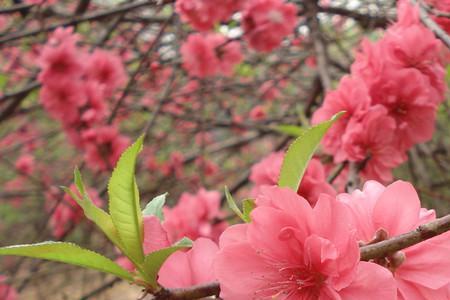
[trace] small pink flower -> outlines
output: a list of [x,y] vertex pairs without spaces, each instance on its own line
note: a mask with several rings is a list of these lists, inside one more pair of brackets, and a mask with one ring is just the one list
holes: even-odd
[[313,209],[306,200],[287,188],[266,187],[257,199],[257,206],[251,214],[252,223],[231,226],[223,234],[220,241],[220,250],[215,261],[215,271],[221,287],[221,297],[225,299],[241,300],[248,299],[377,299],[396,299],[395,283],[390,272],[380,266],[371,263],[359,262],[359,249],[353,232],[350,212],[345,206],[329,196],[322,195]]
[[82,133],[83,145],[85,149],[85,159],[88,166],[94,170],[104,171],[112,168],[119,158],[121,154],[129,144],[129,139],[119,133],[117,127],[113,126],[102,126],[104,127],[92,128],[87,130]]
[[[411,184],[401,181],[397,181],[386,187],[374,181],[369,181],[364,186],[363,190],[357,190],[350,194],[341,194],[337,198],[347,205],[352,211],[352,217],[356,226],[358,239],[366,243],[371,241],[375,236],[378,230],[382,229],[387,232],[389,238],[414,230],[418,226],[436,219],[434,211],[421,208],[420,201],[416,192]],[[407,248],[401,251],[404,255],[404,261],[394,262],[387,260],[383,264],[393,272],[397,287],[399,300],[424,299],[448,300],[448,291],[450,287],[450,256],[446,254],[450,253],[450,232],[441,235]]]
[[48,113],[54,118],[64,123],[69,123],[78,120],[79,116],[79,107],[83,106],[86,102],[86,97],[80,81],[71,79],[66,77],[61,77],[56,81],[44,85],[40,91],[40,101]]
[[95,81],[104,86],[106,92],[110,96],[114,90],[121,86],[126,80],[126,73],[122,62],[120,58],[110,52],[104,50],[96,49],[89,58],[86,69],[86,76],[88,81]]
[[250,46],[256,50],[264,52],[269,52],[278,47],[286,36],[293,32],[298,20],[297,15],[297,8],[295,4],[287,3],[282,0],[249,0],[243,11],[242,24],[244,31],[244,38],[248,41]]
[[225,21],[229,19],[234,12],[242,8],[247,0],[177,0],[175,6],[175,10],[181,16],[181,20],[190,24],[195,29],[199,31],[207,31],[213,28],[214,25],[220,21]]
[[209,34],[197,34],[191,34],[181,47],[180,51],[183,59],[183,66],[190,76],[196,76],[202,78],[217,75],[231,76],[234,66],[239,63],[243,59],[239,42],[227,42],[225,37],[222,35],[213,33]]
[[350,161],[362,163],[364,166],[361,173],[365,178],[380,180],[386,182],[393,180],[391,170],[405,160],[405,155],[397,146],[395,132],[396,127],[395,120],[387,115],[387,111],[381,104],[370,108],[368,112],[359,119],[353,119],[348,125],[348,127],[342,139],[345,153],[342,158],[343,160],[347,159]]
[[200,237],[206,237],[217,241],[220,235],[227,226],[226,222],[222,221],[216,222],[225,215],[220,210],[220,200],[221,196],[219,192],[215,191],[208,191],[204,189],[200,189],[196,194],[183,193],[180,198],[176,206],[172,208],[164,207],[165,220],[163,224],[164,229],[168,232],[170,241],[175,242],[184,237],[194,240]]
[[17,159],[15,163],[15,167],[18,172],[22,174],[29,175],[34,172],[35,167],[35,163],[34,156],[30,154],[23,154]]
[[431,96],[429,85],[420,72],[414,69],[404,69],[395,71],[383,73],[383,80],[371,86],[370,91],[374,104],[381,104],[387,108],[389,116],[395,120],[396,126],[395,136],[398,141],[398,146],[402,149],[407,149],[417,143],[429,141],[432,137],[435,128],[436,108],[436,102]]
[[43,49],[40,58],[40,65],[42,69],[39,74],[38,78],[41,83],[54,83],[59,81],[63,78],[68,78],[77,79],[82,75],[83,69],[83,65],[81,61],[80,56],[77,52],[75,44],[68,42],[64,42],[55,47],[47,45]]
[[186,252],[180,251],[174,253],[165,261],[158,274],[158,282],[163,286],[167,288],[184,288],[207,283],[215,282],[216,280],[214,273],[213,264],[216,255],[219,250],[218,246],[211,240],[204,238],[200,238],[193,242],[193,247]]
[[260,105],[256,105],[258,106],[253,107],[249,114],[250,119],[254,120],[255,121],[264,120],[266,116],[266,114],[265,109]]

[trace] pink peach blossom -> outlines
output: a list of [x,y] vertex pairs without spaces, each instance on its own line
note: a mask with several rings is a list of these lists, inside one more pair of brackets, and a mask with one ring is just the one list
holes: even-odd
[[405,160],[405,155],[397,146],[395,132],[396,127],[394,118],[388,116],[387,111],[384,106],[378,105],[370,108],[366,114],[359,119],[354,119],[348,124],[348,128],[343,137],[343,147],[345,154],[342,158],[350,161],[363,163],[363,168],[360,173],[366,178],[380,180],[386,182],[392,180],[392,175],[391,170]]
[[35,163],[34,156],[30,154],[23,154],[17,159],[15,163],[15,167],[18,172],[22,174],[29,175],[34,172],[35,167]]
[[231,76],[234,66],[239,63],[243,59],[239,42],[227,42],[225,36],[213,33],[207,34],[201,34],[197,33],[189,35],[188,39],[182,45],[180,50],[183,60],[183,66],[190,76],[196,76],[202,78],[217,75]]
[[297,8],[295,4],[287,3],[282,0],[249,0],[242,13],[242,24],[244,31],[244,37],[248,42],[250,46],[256,50],[264,52],[269,52],[278,47],[286,36],[293,32],[298,20],[297,15]]
[[370,93],[374,104],[381,104],[387,108],[390,117],[394,118],[396,125],[396,130],[395,135],[398,142],[398,146],[402,149],[407,149],[417,143],[429,141],[432,137],[434,131],[436,114],[436,101],[431,96],[428,83],[421,74],[420,72],[414,69],[404,69],[383,73],[383,80],[370,87]]
[[226,222],[222,221],[216,222],[225,215],[220,210],[220,200],[221,196],[219,192],[215,191],[208,191],[202,188],[195,194],[183,193],[176,206],[172,208],[164,207],[165,220],[163,224],[164,229],[168,232],[170,242],[175,242],[184,237],[194,240],[200,237],[206,237],[211,239],[217,241],[220,235],[227,226]]
[[322,142],[324,151],[334,155],[335,161],[341,161],[344,154],[342,147],[342,138],[347,128],[348,123],[355,117],[358,117],[365,114],[371,104],[371,100],[366,86],[363,81],[351,76],[344,76],[341,80],[338,88],[335,90],[327,94],[323,104],[314,114],[312,120],[313,125],[329,120],[334,115],[341,111],[345,111],[345,113],[327,132]]
[[122,62],[120,58],[112,53],[104,50],[96,49],[90,56],[87,64],[86,71],[86,77],[88,81],[95,81],[99,83],[104,86],[106,92],[110,96],[115,89],[119,87],[124,83],[126,79],[126,75],[124,67]]
[[[391,237],[396,236],[414,230],[417,226],[435,219],[435,211],[422,208],[417,193],[411,184],[401,181],[397,181],[386,187],[375,181],[368,181],[364,186],[363,190],[357,190],[350,194],[342,194],[338,196],[339,200],[347,205],[352,210],[352,217],[355,223],[357,239],[365,243],[370,242],[375,236],[378,230],[383,229]],[[384,265],[393,272],[397,287],[399,300],[424,299],[443,300],[448,299],[448,290],[450,286],[450,256],[446,255],[450,252],[450,232],[441,235],[402,250],[405,260],[395,264],[386,259]]]
[[306,200],[287,188],[266,187],[257,199],[257,206],[251,214],[251,223],[231,226],[223,234],[220,241],[220,250],[216,258],[215,267],[216,275],[220,283],[222,298],[235,300],[254,299],[379,299],[396,299],[395,283],[390,272],[375,264],[359,262],[359,249],[354,235],[350,212],[345,206],[327,195],[322,195],[313,209]]
[[111,169],[119,158],[121,154],[129,144],[129,139],[125,136],[121,135],[116,126],[102,126],[104,127],[92,128],[87,130],[82,133],[83,146],[85,150],[85,159],[88,166],[94,170],[104,171]]

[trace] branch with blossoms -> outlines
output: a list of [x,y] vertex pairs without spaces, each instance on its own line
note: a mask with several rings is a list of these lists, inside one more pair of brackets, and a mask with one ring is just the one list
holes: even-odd
[[[381,1],[377,7],[364,0],[355,5],[322,1],[254,0],[194,0],[140,1],[118,4],[94,1],[27,0],[0,9],[0,123],[0,164],[7,169],[1,179],[0,206],[0,230],[10,244],[53,239],[57,242],[0,248],[0,253],[62,261],[108,273],[142,288],[153,299],[193,299],[212,296],[228,299],[303,297],[327,291],[342,298],[394,299],[397,293],[412,299],[411,290],[445,300],[450,276],[436,263],[446,266],[447,217],[434,221],[436,213],[421,206],[434,207],[441,216],[448,212],[446,190],[450,162],[447,151],[446,55],[445,40],[450,27],[445,17],[449,9],[442,1],[396,1]],[[27,265],[22,259],[5,267],[9,280],[0,276],[0,292],[13,293],[10,283],[20,291],[33,288],[35,280],[48,266],[43,263],[34,264],[23,278],[18,276]],[[25,231],[15,235],[16,211],[37,213]],[[421,264],[434,272],[437,282],[411,280],[424,273],[413,273]],[[84,295],[88,298],[106,292],[118,279],[103,284]],[[96,252],[63,242],[80,238]],[[66,166],[79,165],[74,184]],[[139,133],[146,132],[146,139],[128,147]],[[410,185],[396,178],[411,178],[421,198]],[[84,216],[98,226],[105,236],[98,235]],[[314,152],[325,127],[329,127],[318,151]],[[339,120],[330,118],[340,111],[348,111]],[[81,170],[90,184],[90,188],[81,183]],[[142,148],[142,161],[136,163],[135,154]],[[135,186],[139,184],[143,189],[138,198]],[[142,211],[140,203],[153,198]],[[226,194],[214,189],[228,186]],[[56,188],[63,183],[67,194]],[[235,204],[232,196],[245,199]],[[361,284],[364,278],[370,278],[370,284]],[[356,288],[365,285],[364,294]]]
[[[439,235],[450,231],[450,215],[440,218],[426,224],[421,225],[413,231],[382,241],[368,245],[360,246],[360,259],[363,261],[367,261],[384,258],[404,249],[418,244]],[[176,300],[201,299],[206,297],[217,296],[220,294],[220,287],[218,283],[212,283],[200,286],[194,286],[189,288],[172,290],[168,289],[164,289],[154,295],[149,296],[148,299],[161,300]]]

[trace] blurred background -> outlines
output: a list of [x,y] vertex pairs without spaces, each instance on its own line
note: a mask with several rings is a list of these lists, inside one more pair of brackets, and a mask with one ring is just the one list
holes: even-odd
[[[51,240],[72,241],[115,258],[119,255],[111,245],[82,215],[79,209],[59,187],[72,185],[74,166],[79,167],[95,201],[107,209],[106,184],[118,155],[145,130],[149,136],[139,160],[137,177],[143,203],[165,192],[169,192],[168,205],[174,205],[185,191],[194,194],[201,188],[218,191],[223,202],[223,188],[227,185],[237,199],[248,198],[252,187],[250,168],[272,152],[282,150],[310,124],[312,115],[322,102],[327,90],[336,88],[342,76],[348,74],[361,39],[377,40],[382,36],[386,27],[396,20],[396,1],[374,0],[286,1],[296,5],[298,18],[294,30],[284,38],[280,46],[269,52],[254,51],[243,38],[242,13],[236,12],[228,20],[216,23],[213,30],[222,36],[219,48],[235,43],[241,47],[241,59],[228,71],[210,76],[188,73],[185,66],[188,55],[182,56],[182,46],[194,31],[175,11],[175,1],[167,0],[108,1],[104,0],[35,0],[21,1],[0,0],[0,246]],[[23,299],[136,299],[141,293],[139,289],[102,274],[55,263],[8,257],[1,259],[0,274],[6,276],[4,282],[15,287]],[[424,206],[436,209],[439,215],[450,213],[449,99],[439,106],[435,133],[432,141],[417,145],[408,152],[408,161],[394,170],[394,177],[414,182]],[[331,178],[336,170],[345,169],[346,165],[336,166],[329,155],[319,151],[317,158],[324,164],[325,175]],[[62,71],[48,72],[50,63],[59,60]],[[339,179],[333,183],[342,192],[342,183]],[[69,103],[76,103],[77,110],[73,111]],[[54,105],[52,99],[62,100]]]

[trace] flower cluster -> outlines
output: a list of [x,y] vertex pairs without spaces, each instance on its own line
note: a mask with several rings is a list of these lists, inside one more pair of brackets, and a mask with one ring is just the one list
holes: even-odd
[[40,101],[47,112],[62,124],[63,128],[73,144],[85,152],[87,162],[89,167],[95,170],[110,170],[118,157],[118,153],[122,152],[128,143],[125,137],[120,136],[115,125],[107,126],[102,125],[106,120],[108,108],[107,99],[111,98],[115,90],[124,84],[126,76],[121,59],[108,51],[97,49],[90,53],[77,46],[78,36],[72,32],[71,28],[66,29],[58,28],[53,34],[42,50],[40,58],[41,71],[38,78],[42,85],[40,93]]
[[374,179],[389,183],[392,179],[392,170],[406,159],[406,151],[416,144],[430,140],[433,134],[437,107],[444,99],[445,87],[445,74],[441,59],[441,42],[420,22],[417,8],[401,1],[398,10],[398,21],[389,27],[382,39],[374,43],[364,40],[352,66],[351,75],[343,77],[338,88],[327,95],[322,106],[314,114],[312,123],[318,123],[327,119],[339,111],[347,112],[330,130],[323,141],[324,151],[333,155],[336,163],[347,161],[356,162],[362,165],[362,175],[367,179]]
[[358,245],[370,243],[411,231],[418,226],[435,219],[434,211],[421,208],[419,199],[414,189],[409,183],[398,181],[386,187],[375,181],[368,181],[362,191],[357,190],[351,194],[339,194],[337,198],[322,194],[313,209],[306,200],[287,188],[264,187],[256,200],[257,206],[251,214],[251,223],[231,226],[221,235],[219,252],[216,259],[215,274],[221,286],[221,296],[225,299],[407,299],[447,299],[450,286],[449,258],[444,256],[450,249],[450,233],[435,237],[425,242],[409,247],[386,258],[360,262]]
[[[210,31],[217,22],[229,20],[233,13],[239,10],[242,14],[242,24],[243,36],[251,48],[263,52],[269,52],[280,46],[283,39],[293,31],[297,23],[297,7],[291,3],[286,3],[282,0],[247,0],[243,1],[229,0],[225,1],[209,0],[176,0],[176,11],[181,15],[181,20],[188,23],[195,29],[203,32]],[[228,76],[232,74],[233,67],[241,62],[242,56],[239,42],[227,40],[226,36],[216,33],[192,33],[181,47],[184,69],[192,76],[202,78],[217,75],[223,75]]]

